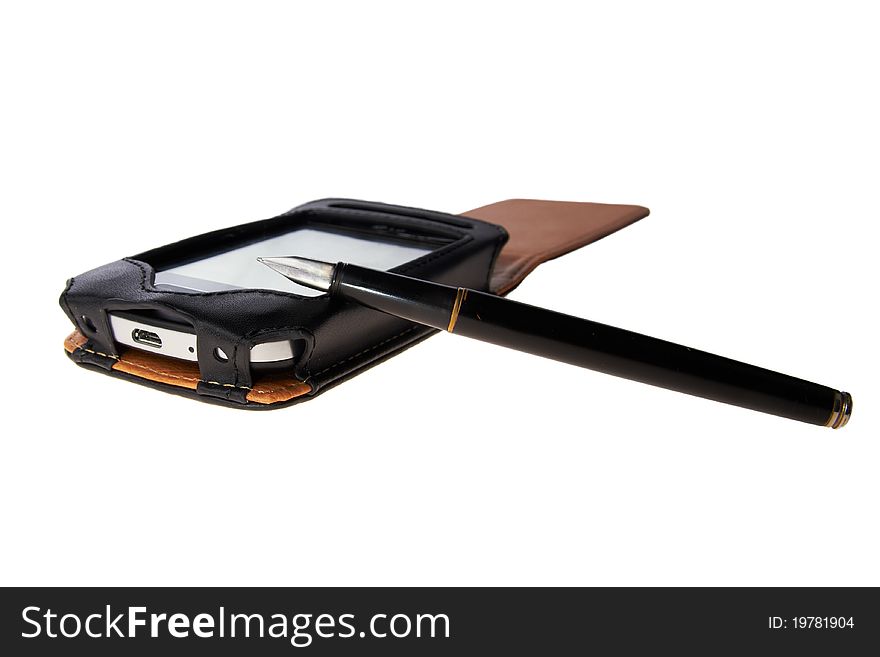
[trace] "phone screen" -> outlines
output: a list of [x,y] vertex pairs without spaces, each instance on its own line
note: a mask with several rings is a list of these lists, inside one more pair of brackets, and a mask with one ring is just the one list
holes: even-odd
[[347,235],[310,228],[304,228],[243,246],[193,262],[157,271],[154,282],[155,288],[178,291],[207,292],[247,288],[275,290],[294,293],[304,296],[317,296],[324,293],[293,283],[257,261],[257,257],[298,256],[335,263],[344,262],[386,271],[433,251],[422,246]]

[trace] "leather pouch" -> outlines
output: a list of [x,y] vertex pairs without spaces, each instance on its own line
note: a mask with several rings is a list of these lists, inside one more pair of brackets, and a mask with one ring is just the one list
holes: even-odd
[[[503,201],[459,215],[346,199],[329,199],[305,204],[279,216],[194,237],[99,267],[69,280],[59,302],[77,329],[63,343],[68,356],[80,366],[195,399],[245,409],[273,409],[308,399],[431,335],[436,331],[326,295],[310,297],[274,290],[238,289],[198,293],[156,288],[155,271],[304,227],[429,244],[431,251],[390,271],[437,282],[506,294],[540,263],[590,243],[647,215],[649,210],[638,206],[523,200]],[[121,344],[114,338],[110,315],[127,313],[185,324],[197,339],[196,361],[183,360]],[[282,368],[262,368],[251,362],[251,349],[264,342],[290,342],[292,356]]]

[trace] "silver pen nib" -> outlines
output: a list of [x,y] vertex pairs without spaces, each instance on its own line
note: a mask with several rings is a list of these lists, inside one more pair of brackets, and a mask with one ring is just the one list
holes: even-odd
[[336,265],[321,261],[298,257],[258,257],[257,260],[294,282],[304,286],[323,291],[329,291],[333,280]]

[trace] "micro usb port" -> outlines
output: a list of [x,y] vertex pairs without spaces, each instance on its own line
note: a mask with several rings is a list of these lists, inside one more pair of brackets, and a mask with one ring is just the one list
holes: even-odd
[[132,332],[132,339],[137,343],[149,346],[155,348],[162,348],[162,341],[160,337],[157,333],[136,328]]

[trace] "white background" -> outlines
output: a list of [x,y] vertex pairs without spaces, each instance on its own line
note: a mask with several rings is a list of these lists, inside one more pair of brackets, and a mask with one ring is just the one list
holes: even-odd
[[[0,16],[3,335],[0,580],[3,584],[222,585],[515,585],[880,585],[877,276],[878,45],[872,3],[627,3],[446,3],[153,2],[6,3]],[[63,354],[61,340],[72,328],[56,301],[68,277],[123,256],[219,227],[267,217],[325,196],[346,196],[456,212],[512,197],[642,204],[652,216],[594,245],[540,267],[511,298],[662,337],[851,391],[856,405],[850,426],[837,432],[668,392],[442,334],[300,407],[265,413],[238,412],[167,395],[76,368]]]

